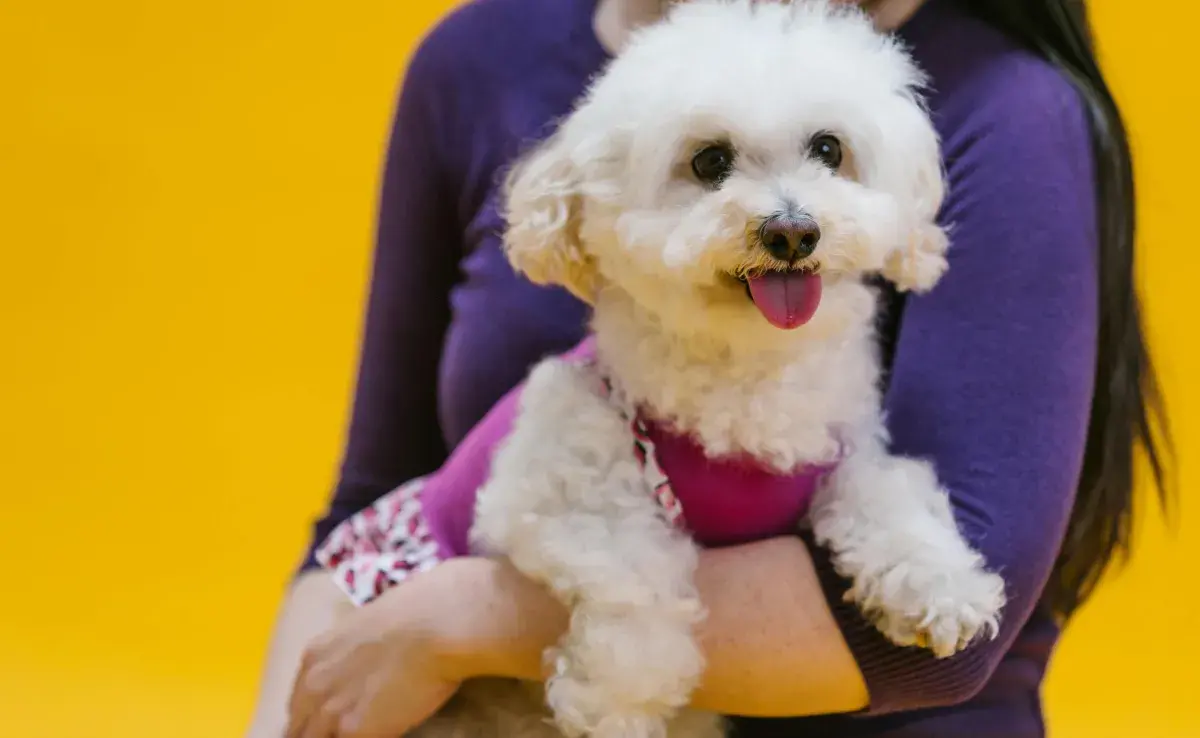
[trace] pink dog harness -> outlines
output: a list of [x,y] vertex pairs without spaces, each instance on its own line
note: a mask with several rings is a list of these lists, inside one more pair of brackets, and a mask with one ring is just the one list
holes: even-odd
[[[486,479],[493,450],[510,429],[517,410],[518,388],[498,404],[460,445],[439,471],[406,483],[335,528],[316,553],[317,562],[333,572],[337,582],[356,604],[365,604],[414,573],[428,570],[447,558],[471,554],[467,541],[477,492]],[[685,530],[703,546],[721,546],[785,534],[793,530],[806,513],[813,493],[832,465],[805,467],[789,475],[766,469],[750,457],[709,458],[694,440],[648,421],[624,404],[609,382],[597,376],[596,393],[612,400],[629,421],[631,446],[645,477],[647,492],[655,498],[665,520]],[[568,356],[591,363],[590,341]]]

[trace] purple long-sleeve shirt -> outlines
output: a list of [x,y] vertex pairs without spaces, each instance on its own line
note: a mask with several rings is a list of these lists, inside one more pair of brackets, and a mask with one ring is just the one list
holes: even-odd
[[[920,649],[893,647],[839,599],[846,586],[815,553],[831,604],[870,689],[871,708],[865,715],[739,722],[739,736],[1027,737],[1042,735],[1038,688],[1058,632],[1037,605],[1058,550],[1074,495],[1086,434],[1095,357],[1097,287],[1094,170],[1082,101],[1058,70],[968,14],[953,0],[930,0],[900,32],[934,83],[930,103],[943,143],[950,190],[942,218],[954,227],[950,271],[932,293],[891,303],[882,338],[893,359],[885,403],[895,452],[932,458],[949,490],[962,531],[1005,578],[1010,599],[999,638],[941,662]],[[544,355],[570,350],[585,334],[586,309],[564,291],[533,286],[513,273],[500,250],[496,176],[522,146],[546,133],[609,58],[591,28],[595,0],[476,0],[452,14],[425,39],[412,61],[400,100],[384,178],[376,258],[355,405],[339,486],[313,537],[318,542],[337,524],[406,480],[432,472],[485,414]]]

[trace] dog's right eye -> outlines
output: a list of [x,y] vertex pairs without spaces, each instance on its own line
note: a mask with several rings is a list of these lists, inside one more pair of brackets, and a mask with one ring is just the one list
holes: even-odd
[[809,155],[813,158],[822,163],[832,171],[837,172],[841,165],[843,157],[842,145],[838,138],[830,134],[821,134],[814,137],[809,143]]
[[729,146],[721,144],[715,144],[702,149],[693,157],[692,164],[693,172],[700,181],[709,185],[717,185],[729,175],[733,167],[735,156],[734,151]]

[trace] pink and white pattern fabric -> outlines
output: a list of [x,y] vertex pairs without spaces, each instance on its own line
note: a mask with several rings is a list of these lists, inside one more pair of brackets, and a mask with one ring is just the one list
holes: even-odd
[[[336,582],[356,605],[366,604],[413,574],[431,569],[444,559],[423,510],[421,495],[426,490],[428,478],[422,477],[407,483],[379,499],[376,503],[338,525],[315,552],[316,561],[332,572]],[[656,457],[654,445],[643,422],[603,374],[597,371],[597,392],[612,401],[630,423],[632,450],[643,471],[648,491],[660,506],[664,519],[674,526],[682,528],[684,524],[682,507]],[[584,365],[595,367],[592,361],[584,361]]]
[[315,554],[317,562],[334,573],[335,580],[355,604],[362,605],[378,596],[384,591],[414,573],[427,570],[439,563],[438,546],[431,534],[422,510],[420,496],[425,484],[423,478],[418,478],[396,489],[334,529]]

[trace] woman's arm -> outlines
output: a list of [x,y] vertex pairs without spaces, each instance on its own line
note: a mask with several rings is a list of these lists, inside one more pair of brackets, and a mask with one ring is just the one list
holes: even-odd
[[395,115],[382,181],[373,271],[353,410],[339,481],[327,510],[313,528],[312,543],[300,573],[281,609],[265,668],[252,735],[273,738],[282,735],[288,697],[302,651],[313,637],[328,628],[348,602],[326,572],[314,572],[313,549],[334,527],[403,482],[436,469],[446,454],[437,418],[436,391],[438,365],[449,316],[448,294],[454,282],[461,248],[450,179],[454,170],[442,142],[450,133],[446,101],[445,44],[430,43],[432,36],[417,50],[408,71]]
[[[698,592],[709,613],[698,635],[707,659],[706,675],[692,702],[695,706],[720,713],[771,716],[855,711],[868,705],[865,684],[825,601],[807,550],[798,538],[780,538],[741,546],[703,551],[697,575]],[[438,589],[454,599],[456,593],[471,592],[471,605],[459,609],[448,604],[442,610],[459,616],[439,620],[435,648],[444,670],[458,679],[489,675],[541,681],[546,675],[542,654],[567,631],[568,612],[552,595],[505,563],[479,558],[453,560],[422,576],[445,577]]]
[[963,703],[983,689],[1038,605],[1058,555],[1074,501],[1086,442],[1095,372],[1098,322],[1097,223],[1094,164],[1084,105],[1076,89],[1050,65],[1024,52],[983,54],[977,63],[966,50],[951,48],[960,66],[939,78],[940,116],[958,121],[944,145],[950,186],[943,217],[951,229],[950,269],[934,291],[907,299],[900,322],[885,409],[894,453],[932,460],[949,497],[961,532],[1005,582],[1007,601],[997,639],[977,643],[952,659],[938,660],[922,649],[896,649],[841,598],[846,588],[821,551],[813,552],[825,593],[867,683],[874,714]]
[[342,614],[354,607],[327,573],[322,571],[309,571],[300,574],[293,583],[281,607],[272,636],[261,681],[255,714],[248,732],[249,738],[282,738],[287,720],[287,704],[304,651],[316,637],[330,629]]

